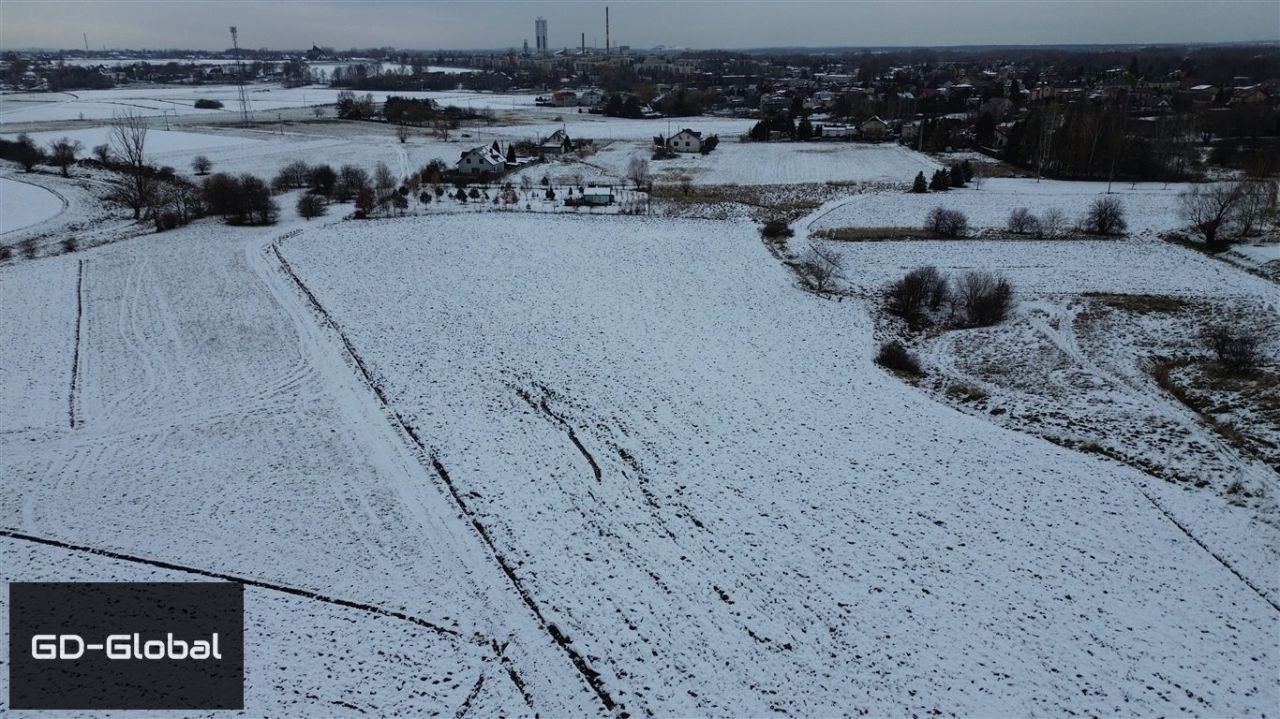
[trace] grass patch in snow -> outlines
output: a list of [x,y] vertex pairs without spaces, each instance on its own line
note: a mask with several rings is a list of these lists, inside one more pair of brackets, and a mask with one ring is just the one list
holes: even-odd
[[1183,311],[1187,305],[1186,301],[1177,297],[1165,295],[1112,293],[1102,292],[1084,292],[1084,296],[1094,299],[1109,307],[1143,314],[1154,313],[1174,313]]
[[[1194,412],[1209,427],[1238,450],[1261,458],[1274,468],[1280,466],[1280,438],[1266,431],[1267,427],[1280,427],[1280,373],[1263,369],[1247,375],[1227,371],[1215,363],[1185,357],[1159,361],[1152,366],[1151,373],[1157,385]],[[1240,493],[1247,497],[1252,495],[1246,490]]]
[[905,240],[921,238],[929,234],[918,228],[910,227],[844,227],[838,228],[818,230],[812,234],[818,238],[835,241],[856,242],[894,240]]

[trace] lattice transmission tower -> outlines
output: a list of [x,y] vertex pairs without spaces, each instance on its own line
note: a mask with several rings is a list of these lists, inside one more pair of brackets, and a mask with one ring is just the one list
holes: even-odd
[[236,80],[242,125],[248,126],[252,121],[245,83],[245,71],[238,43],[237,26],[230,26],[230,32],[235,56]]

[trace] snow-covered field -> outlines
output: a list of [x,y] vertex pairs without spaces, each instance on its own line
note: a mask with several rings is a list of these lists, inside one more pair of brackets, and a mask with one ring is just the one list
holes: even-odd
[[[175,115],[202,115],[214,118],[231,119],[238,111],[238,91],[235,85],[201,85],[188,87],[133,87],[54,93],[11,93],[0,95],[0,125],[53,121],[108,119],[127,110],[148,116]],[[339,90],[321,86],[287,88],[277,85],[252,85],[247,88],[251,112],[268,114],[263,119],[271,121],[271,113],[285,109],[334,104]],[[507,110],[533,107],[536,94],[494,94],[463,91],[426,91],[422,92],[371,92],[376,102],[383,102],[388,94],[409,97],[429,98],[446,105],[456,105],[474,109]],[[194,102],[198,99],[219,100],[225,105],[223,109],[195,109]]]
[[1086,292],[1145,293],[1206,297],[1242,296],[1277,299],[1275,284],[1247,274],[1197,252],[1154,239],[1135,238],[1123,240],[940,240],[857,242],[830,242],[824,243],[843,255],[849,269],[843,275],[852,286],[867,290],[878,290],[910,270],[929,264],[952,273],[974,270],[998,271],[1008,277],[1020,291],[1037,294],[1072,295]]
[[0,177],[0,234],[4,234],[32,226],[50,219],[64,209],[63,201],[56,195],[41,187],[23,182],[9,177]]
[[[251,154],[255,145],[259,152],[267,150],[259,140],[209,132],[191,132],[166,130],[158,128],[150,128],[146,137],[146,152],[161,157],[175,155],[205,153],[212,150],[227,148],[240,148]],[[111,129],[105,125],[91,128],[62,131],[54,130],[27,134],[39,145],[45,146],[64,137],[82,143],[77,157],[91,157],[94,146],[110,143]],[[13,140],[15,135],[0,135],[5,139]]]
[[426,235],[415,222],[381,222],[305,234],[284,244],[287,257],[349,337],[399,414],[414,427],[535,594],[627,707],[661,715],[931,711],[1002,715],[1044,712],[1148,713],[1174,706],[1214,715],[1260,712],[1276,689],[1272,671],[1242,676],[1228,670],[1239,662],[1275,664],[1276,612],[1149,505],[1135,487],[1137,472],[1000,429],[941,407],[872,366],[870,324],[858,305],[823,301],[797,290],[745,224],[618,219],[594,220],[489,216],[440,218]]
[[[1156,240],[830,243],[846,257],[844,302],[803,291],[749,222],[502,212],[434,201],[425,216],[383,220],[298,219],[286,194],[279,226],[231,229],[210,218],[157,236],[100,204],[106,174],[77,166],[70,181],[48,172],[21,177],[5,163],[3,245],[39,238],[41,257],[0,262],[0,577],[31,580],[198,579],[211,571],[248,579],[247,715],[265,715],[804,716],[1269,715],[1280,695],[1280,617],[1273,537],[1226,508],[1111,459],[1057,446],[976,411],[959,411],[873,365],[877,329],[864,297],[914,266],[998,270],[1012,278],[1043,341],[1078,351],[1055,312],[1082,292],[1159,293],[1278,309],[1275,285],[1226,264]],[[1077,212],[1102,189],[1094,185],[990,179],[982,189],[916,196],[880,189],[938,165],[899,145],[741,144],[727,136],[740,122],[697,118],[689,126],[726,136],[714,154],[651,163],[659,181],[688,173],[699,186],[852,183],[795,228],[916,225],[934,204],[965,209],[978,227],[999,227],[1013,205]],[[532,96],[429,93],[445,102],[504,110],[504,125],[463,127],[446,141],[418,134],[401,144],[386,125],[324,122],[244,129],[189,119],[149,135],[150,160],[188,172],[191,156],[207,154],[217,170],[270,176],[290,161],[389,165],[400,176],[485,141],[543,136],[563,110],[532,107]],[[233,108],[234,89],[201,87],[0,99],[3,123],[109,117],[122,103],[154,113],[214,92]],[[585,160],[532,167],[526,174],[616,179],[666,124],[564,114],[571,135],[616,140]],[[1116,186],[1140,235],[1173,226],[1173,188]],[[1146,397],[1111,397],[1100,383],[1076,404],[1147,417]],[[332,102],[332,90],[275,88],[261,108]],[[101,127],[42,127],[40,142],[71,133],[89,147],[106,137]],[[1169,453],[1198,449],[1194,432]]]
[[[915,194],[904,192],[871,193],[860,195],[817,219],[811,227],[816,230],[849,227],[922,227],[928,211],[938,206],[965,212],[971,228],[1004,230],[1011,210],[1023,206],[1038,215],[1051,208],[1062,210],[1070,223],[1077,221],[1095,199],[1106,194],[1108,187],[1106,182],[1074,182],[1020,178],[993,178],[985,181],[980,189],[970,186],[939,193]],[[1179,184],[1143,183],[1132,186],[1128,183],[1115,183],[1111,189],[1124,205],[1130,234],[1155,234],[1186,224],[1179,216],[1178,194],[1187,188]],[[914,176],[914,168],[905,180],[908,184]]]
[[[929,157],[897,144],[874,145],[846,143],[741,143],[735,138],[723,138],[716,150],[707,155],[683,154],[673,159],[649,162],[651,173],[657,182],[673,182],[682,177],[688,177],[698,185],[738,184],[743,185],[815,183],[834,182],[909,183],[918,171],[930,173],[940,166]],[[648,160],[652,153],[652,140],[637,142],[618,141],[584,159],[584,164],[608,175],[625,178],[632,157]]]
[[[500,571],[361,388],[278,268],[261,252],[265,243],[288,227],[236,231],[210,221],[161,236],[148,236],[82,252],[0,267],[0,360],[3,395],[0,430],[0,527],[305,590],[413,615],[448,630],[449,643],[390,629],[359,630],[362,617],[319,607],[323,631],[312,635],[305,624],[289,630],[288,605],[268,612],[267,622],[297,633],[301,656],[265,670],[252,684],[251,701],[263,715],[297,700],[290,712],[330,713],[329,698],[341,698],[371,713],[429,711],[431,687],[419,685],[418,664],[379,661],[378,695],[362,694],[359,679],[312,702],[293,694],[294,681],[263,681],[279,672],[296,673],[304,684],[327,673],[345,674],[344,655],[364,656],[369,642],[387,656],[440,654],[441,659],[424,659],[434,671],[450,664],[468,692],[480,670],[490,675],[489,690],[517,700],[494,708],[501,714],[527,711],[490,642],[513,642],[506,651],[540,711],[558,716],[589,714],[592,700],[562,653],[536,623]],[[40,554],[0,551],[0,577],[50,577]],[[114,566],[83,562],[76,578],[117,576]]]

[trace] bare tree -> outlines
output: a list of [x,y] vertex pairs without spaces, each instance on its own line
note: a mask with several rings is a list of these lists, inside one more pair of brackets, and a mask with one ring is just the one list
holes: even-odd
[[989,326],[1003,321],[1007,315],[1012,303],[1012,286],[1007,280],[987,272],[971,271],[960,277],[956,284],[956,302],[965,312],[965,324],[972,327]]
[[410,131],[408,126],[404,124],[401,124],[397,126],[395,133],[400,143],[406,143],[408,138],[410,137]]
[[143,209],[150,207],[155,182],[154,171],[145,164],[145,148],[148,126],[146,120],[141,114],[130,111],[115,115],[109,126],[109,134],[111,149],[122,165],[121,174],[114,183],[116,187],[111,197],[116,201],[132,209],[134,219],[141,219]]
[[637,190],[647,183],[649,179],[650,171],[649,160],[637,156],[630,159],[627,172],[627,177],[633,181]]
[[1221,237],[1225,225],[1231,218],[1242,198],[1243,193],[1239,184],[1216,183],[1206,187],[1197,185],[1179,196],[1182,215],[1190,224],[1192,230],[1200,235],[1207,246],[1213,249],[1222,249],[1225,244]]
[[212,163],[209,158],[203,155],[197,155],[192,161],[191,165],[194,172],[198,175],[207,175],[211,171]]
[[105,144],[96,145],[92,150],[93,155],[97,158],[98,161],[104,165],[108,165],[112,160],[111,152],[109,144],[103,143]]
[[1263,224],[1269,208],[1274,201],[1276,190],[1276,182],[1269,180],[1247,180],[1240,183],[1241,191],[1241,198],[1232,216],[1233,231],[1240,237],[1250,237],[1256,234]]
[[1039,236],[1052,239],[1060,237],[1067,231],[1068,225],[1068,219],[1065,213],[1059,208],[1050,208],[1043,213],[1040,218],[1040,232]]
[[83,147],[82,143],[65,136],[50,143],[49,162],[60,169],[61,173],[64,177],[69,176],[69,167],[75,163],[77,155]]
[[1011,212],[1007,222],[1007,229],[1014,234],[1034,234],[1039,228],[1040,224],[1038,218],[1025,207],[1018,207]]
[[964,236],[968,230],[967,218],[961,211],[945,209],[941,207],[935,207],[926,217],[925,229],[940,237],[953,239]]
[[131,111],[115,115],[109,125],[109,137],[111,148],[122,163],[137,168],[145,166],[145,144],[148,131],[147,121],[141,114]]
[[320,119],[324,117],[326,113],[326,111],[324,107],[320,105],[317,105],[312,108],[313,115],[316,119]]
[[802,276],[808,279],[814,290],[820,293],[825,292],[831,287],[843,266],[843,259],[841,255],[833,250],[810,244],[808,250],[798,266]]
[[379,201],[384,199],[385,195],[395,188],[397,181],[395,176],[385,162],[379,161],[375,167],[373,180],[375,188],[378,192]]
[[1103,235],[1115,235],[1123,233],[1127,228],[1123,204],[1117,198],[1110,196],[1103,196],[1096,199],[1092,202],[1081,223],[1082,229],[1090,234]]

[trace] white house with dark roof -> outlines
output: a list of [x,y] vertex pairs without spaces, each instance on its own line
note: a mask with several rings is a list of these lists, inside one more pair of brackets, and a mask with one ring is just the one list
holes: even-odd
[[668,149],[677,152],[700,152],[702,147],[702,140],[701,133],[690,129],[686,128],[666,139]]
[[472,175],[493,174],[501,174],[506,168],[506,157],[491,145],[481,145],[462,152],[456,168],[459,172]]

